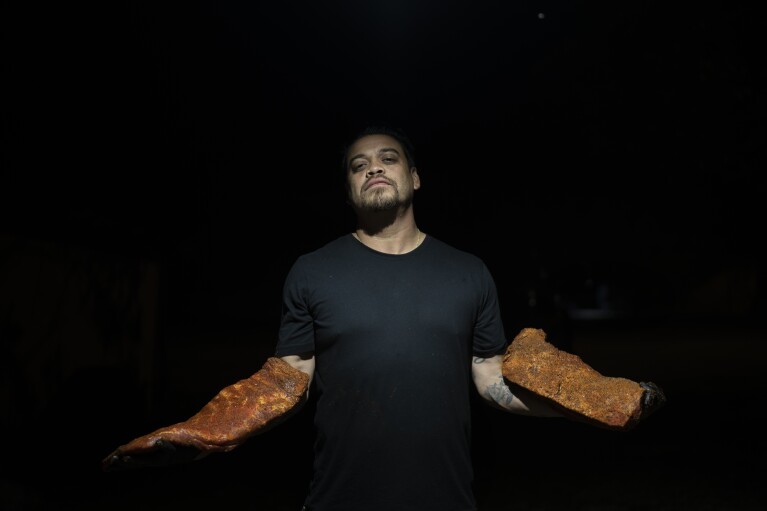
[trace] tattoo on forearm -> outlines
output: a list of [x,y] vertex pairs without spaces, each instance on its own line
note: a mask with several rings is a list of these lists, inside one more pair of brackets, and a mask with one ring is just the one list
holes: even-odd
[[509,408],[514,397],[511,391],[502,378],[497,382],[492,384],[487,387],[485,393],[486,397],[493,401],[504,408]]

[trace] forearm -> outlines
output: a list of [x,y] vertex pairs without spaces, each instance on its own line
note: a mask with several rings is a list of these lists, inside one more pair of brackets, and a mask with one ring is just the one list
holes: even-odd
[[306,399],[309,376],[279,358],[270,358],[259,371],[251,376],[223,389],[197,413],[186,421],[162,428],[137,438],[118,448],[103,461],[103,469],[108,470],[141,466],[167,464],[174,461],[174,456],[182,451],[184,462],[190,459],[189,453],[196,449],[202,454],[231,451],[252,436],[264,432],[294,413]]
[[523,415],[543,417],[559,417],[563,415],[548,403],[526,390],[509,382],[503,377],[501,369],[501,357],[484,358],[480,357],[473,357],[473,378],[479,394],[489,405],[507,412]]
[[506,382],[501,375],[494,383],[489,383],[480,390],[480,395],[490,406],[508,412],[523,415],[542,417],[563,417],[561,413],[546,402],[539,399],[534,395],[522,388]]
[[546,341],[545,331],[526,327],[517,335],[504,356],[502,366],[503,376],[509,383],[524,389],[562,411],[562,415],[573,420],[615,430],[628,431],[647,418],[665,403],[665,395],[660,387],[651,382],[637,382],[626,378],[605,376],[587,364],[576,355],[560,350]]

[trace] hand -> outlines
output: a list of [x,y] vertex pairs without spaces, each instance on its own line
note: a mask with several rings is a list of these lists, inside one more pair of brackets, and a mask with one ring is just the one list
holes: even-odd
[[156,439],[148,449],[132,450],[121,447],[102,460],[102,471],[110,471],[149,467],[157,467],[190,462],[205,456],[205,454],[195,447],[178,445],[162,439]]
[[645,391],[642,396],[640,420],[644,420],[655,412],[666,403],[666,397],[664,391],[656,384],[652,382],[640,382],[639,384]]

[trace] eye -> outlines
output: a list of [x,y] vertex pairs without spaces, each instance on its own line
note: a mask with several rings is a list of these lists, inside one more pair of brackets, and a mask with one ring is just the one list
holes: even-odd
[[354,173],[361,171],[366,165],[366,162],[362,161],[356,161],[358,162],[353,162],[351,165],[351,171]]

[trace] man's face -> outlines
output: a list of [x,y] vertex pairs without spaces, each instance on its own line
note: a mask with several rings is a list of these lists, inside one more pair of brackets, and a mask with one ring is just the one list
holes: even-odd
[[370,211],[387,211],[412,203],[413,194],[420,186],[420,179],[415,168],[409,168],[405,153],[398,141],[387,135],[368,135],[355,142],[348,150],[347,184],[349,200],[356,209]]

